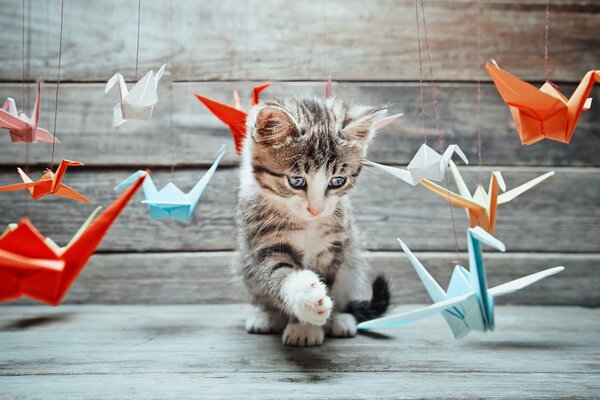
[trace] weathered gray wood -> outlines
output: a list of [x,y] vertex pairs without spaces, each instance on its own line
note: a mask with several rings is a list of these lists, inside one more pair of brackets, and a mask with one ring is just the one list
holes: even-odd
[[[247,335],[243,329],[243,320],[250,307],[240,305],[181,306],[65,306],[57,309],[45,307],[0,307],[0,383],[3,395],[28,398],[113,398],[125,395],[129,398],[197,397],[202,398],[296,398],[300,392],[303,398],[474,398],[594,398],[600,395],[596,369],[600,346],[598,310],[569,307],[497,307],[497,331],[485,335],[475,333],[460,341],[454,341],[441,318],[433,318],[396,330],[381,331],[381,335],[360,335],[354,339],[339,340],[327,339],[323,348],[293,349],[283,347],[278,336]],[[405,306],[396,310],[408,310],[413,306]]]
[[[247,102],[253,84],[236,82],[181,83],[174,86],[173,138],[170,133],[170,85],[163,82],[159,90],[160,101],[155,108],[152,124],[132,122],[116,129],[112,127],[112,110],[117,101],[116,93],[103,94],[103,84],[66,84],[61,86],[60,93],[57,126],[57,136],[63,143],[56,146],[56,158],[65,157],[80,160],[90,165],[169,165],[173,162],[180,165],[206,165],[212,162],[216,151],[222,143],[227,144],[230,151],[225,160],[230,165],[238,162],[229,130],[192,95],[196,92],[230,103],[232,89],[238,88]],[[600,121],[600,90],[592,91],[593,107],[583,114],[570,145],[545,140],[532,146],[522,146],[509,112],[493,85],[485,83],[482,87],[481,119],[482,123],[482,162],[487,165],[537,165],[596,166],[600,164],[596,149],[600,147],[600,136],[597,131]],[[369,150],[371,160],[388,163],[407,164],[423,141],[419,84],[414,83],[335,83],[335,93],[357,103],[375,105],[390,104],[390,112],[404,112],[403,118],[379,133]],[[458,143],[473,163],[478,164],[478,150],[476,108],[476,85],[464,83],[438,84],[438,93],[442,125],[446,143]],[[275,83],[264,94],[263,98],[306,93],[322,96],[323,82],[297,82],[293,83]],[[25,146],[21,144],[10,145],[7,132],[0,132],[0,139],[4,145],[0,146],[0,165],[22,164],[25,159]],[[47,84],[43,93],[42,126],[52,130],[54,121],[55,85]],[[30,146],[30,159],[32,163],[49,163],[51,155],[51,144],[40,143]],[[427,119],[429,127],[429,141],[435,149],[439,147],[432,102],[427,102]],[[20,107],[22,88],[20,84],[2,84],[0,88],[0,99],[9,96],[15,97]],[[569,96],[574,89],[574,85],[561,85],[560,89]],[[33,102],[33,91],[29,85],[29,104],[24,107],[28,113]]]
[[[600,175],[596,169],[560,168],[555,176],[508,204],[499,206],[496,236],[505,242],[509,251],[572,252],[597,252],[600,233],[597,219],[600,202]],[[353,195],[356,220],[369,249],[399,251],[395,237],[402,237],[414,251],[442,251],[454,249],[455,244],[451,221],[450,209],[446,201],[421,187],[413,187],[393,178],[366,168]],[[141,193],[127,208],[112,228],[101,246],[101,251],[173,251],[228,250],[235,248],[235,233],[234,218],[237,189],[237,169],[225,168],[216,173],[195,213],[196,221],[188,225],[173,221],[151,221],[145,206],[136,201],[142,199]],[[53,237],[60,243],[66,243],[97,204],[108,205],[116,196],[113,187],[134,170],[98,170],[81,168],[71,168],[65,177],[65,183],[80,191],[92,200],[92,204],[79,203],[49,196],[39,201],[29,201],[29,214],[33,222],[45,235]],[[23,203],[25,191],[0,194],[0,226],[20,219],[24,213]],[[184,190],[189,190],[202,175],[204,170],[179,169],[171,176],[169,171],[156,171],[153,175],[156,184],[161,187],[171,179]],[[546,172],[545,168],[523,168],[507,167],[502,169],[509,189]],[[454,208],[459,247],[465,248],[466,214],[461,208]],[[17,183],[20,179],[17,172],[0,172],[0,184]],[[463,174],[469,185],[478,181],[478,168],[465,167]],[[490,170],[487,166],[483,170],[484,186],[488,182]],[[42,171],[34,171],[33,177],[38,178]]]
[[[289,2],[282,0],[241,3],[235,0],[215,1],[179,1],[174,3],[173,48],[169,47],[170,33],[169,7],[163,1],[153,0],[142,3],[139,67],[142,73],[167,61],[172,50],[174,75],[177,80],[253,80],[319,80],[331,73],[340,80],[418,80],[419,70],[414,2],[409,0],[390,2],[384,0],[368,1]],[[76,2],[66,2],[65,7],[61,79],[80,81],[103,81],[119,70],[133,80],[136,59],[137,19],[137,2],[125,4],[116,0],[106,0],[81,6]],[[482,2],[481,19],[481,60],[495,58],[503,65],[527,79],[543,80],[545,5],[543,0]],[[428,34],[436,78],[444,80],[473,80],[476,76],[476,9],[474,1],[427,1],[426,5]],[[599,9],[595,1],[562,0],[551,2],[550,59],[551,77],[556,80],[578,81],[586,70],[598,67],[600,38],[596,34]],[[60,19],[60,1],[51,1],[49,5],[37,3],[32,7],[31,30],[31,78],[40,75],[55,77],[56,72]],[[5,39],[0,50],[0,77],[4,80],[22,80],[22,5],[18,2],[3,0],[0,25],[4,27]]]
[[[231,268],[233,252],[204,252],[200,253],[102,254],[94,256],[65,299],[64,304],[193,304],[232,303],[249,301],[246,290]],[[490,287],[554,266],[564,265],[567,269],[556,277],[549,278],[517,294],[498,298],[497,304],[527,304],[600,306],[600,295],[597,290],[600,285],[600,275],[598,271],[600,254],[556,254],[508,253],[504,254],[487,252],[485,258]],[[393,287],[393,299],[394,304],[423,303],[431,301],[405,256],[402,252],[375,252],[366,254],[374,273],[385,273]],[[415,253],[442,287],[447,287],[456,257],[455,253]],[[24,299],[10,304],[31,304],[32,300]],[[463,265],[468,266],[467,254],[460,254]]]

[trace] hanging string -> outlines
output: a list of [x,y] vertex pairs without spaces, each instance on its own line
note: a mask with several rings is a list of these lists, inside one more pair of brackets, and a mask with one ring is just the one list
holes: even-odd
[[427,144],[427,138],[428,134],[426,124],[425,109],[424,94],[423,71],[422,62],[421,43],[420,26],[419,17],[418,0],[415,0],[416,21],[417,27],[418,49],[419,71],[420,75],[419,84],[420,91],[421,109],[421,115],[424,139],[424,143]]
[[549,0],[546,0],[545,21],[545,42],[544,65],[544,77],[545,81],[549,81],[549,59],[548,55],[549,37],[549,21],[550,15]]
[[[31,3],[29,3],[28,12],[26,12],[26,0],[23,0],[22,5],[22,91],[21,108],[24,110],[28,102],[28,91],[26,87],[26,80],[29,75],[29,69],[30,63],[29,61],[30,49],[28,45],[30,42],[30,33],[27,28],[27,41],[26,38],[26,26],[29,27],[31,12]],[[24,165],[25,173],[29,174],[29,143],[25,142]],[[23,210],[25,219],[29,217],[29,192],[24,192],[24,208]],[[26,21],[26,14],[27,16],[27,24]]]
[[173,124],[174,100],[173,89],[174,91],[173,72],[173,61],[172,63],[173,55],[173,0],[170,0],[169,8],[170,22],[170,31],[169,44],[170,48],[169,53],[169,65],[171,77],[170,84],[170,114],[169,137],[169,143],[171,155],[171,180],[175,169],[175,158],[174,137]]
[[[433,101],[434,103],[434,108],[437,130],[438,128],[440,151],[441,153],[444,149],[444,136],[441,124],[441,120],[436,90],[435,80],[432,63],[430,46],[428,36],[425,12],[423,0],[420,0],[421,13],[423,21],[423,28],[428,59]],[[461,259],[459,251],[458,240],[453,207],[448,198],[448,201],[450,212],[455,245],[456,260],[452,260],[456,264],[461,264]],[[450,191],[449,184],[449,178],[447,170],[446,173],[446,187],[448,191]],[[419,30],[418,32],[418,40],[421,40]],[[417,22],[418,20],[418,10],[417,12]]]
[[136,53],[135,72],[135,76],[134,80],[137,81],[138,77],[139,55],[140,43],[140,39],[141,17],[141,0],[138,0],[138,11],[137,32],[137,40]]
[[476,67],[477,83],[477,110],[476,123],[477,127],[478,149],[478,167],[479,185],[482,185],[482,139],[481,116],[481,83],[480,72],[482,67],[481,62],[481,13],[480,0],[477,0],[477,20],[476,27],[477,25],[476,40],[476,55],[477,59],[476,61],[477,69]]
[[59,99],[60,77],[61,68],[62,50],[63,31],[64,9],[64,0],[61,0],[61,5],[60,28],[59,47],[58,58],[57,77],[56,88],[55,101],[54,120],[54,124],[53,129],[54,139],[52,142],[52,155],[51,160],[50,169],[52,169],[54,165],[55,149],[56,140],[57,116]]

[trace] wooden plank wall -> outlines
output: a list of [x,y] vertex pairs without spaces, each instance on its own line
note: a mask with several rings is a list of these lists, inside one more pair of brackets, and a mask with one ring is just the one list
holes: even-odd
[[[246,98],[255,82],[274,81],[264,96],[298,93],[322,94],[324,77],[333,74],[336,94],[364,104],[390,104],[390,112],[404,112],[404,118],[378,135],[369,152],[371,160],[405,166],[423,140],[420,113],[419,70],[414,1],[323,0],[318,2],[256,1],[174,1],[172,26],[168,1],[142,0],[139,75],[172,59],[160,84],[158,103],[152,125],[132,123],[114,130],[110,123],[117,94],[103,95],[104,82],[118,70],[133,80],[136,56],[137,2],[110,0],[83,3],[65,0],[62,62],[56,134],[63,143],[56,147],[56,157],[82,160],[88,167],[69,170],[68,183],[93,199],[91,206],[51,198],[38,202],[26,201],[23,192],[0,195],[0,226],[28,215],[41,231],[64,244],[96,204],[108,204],[114,197],[113,186],[139,167],[151,167],[158,185],[172,180],[184,189],[190,188],[210,164],[220,144],[226,143],[230,152],[211,183],[191,225],[150,221],[141,204],[131,204],[114,226],[65,301],[72,303],[229,303],[245,299],[227,268],[234,250],[234,221],[238,161],[228,131],[193,98],[194,91],[228,101],[234,87]],[[485,185],[492,170],[501,169],[510,188],[552,169],[558,172],[549,181],[499,210],[497,236],[507,244],[507,254],[488,253],[490,281],[498,283],[548,266],[564,264],[568,271],[506,301],[525,304],[562,304],[599,305],[600,217],[599,106],[583,114],[571,145],[545,141],[529,147],[521,146],[508,111],[476,59],[476,3],[472,1],[425,1],[427,26],[438,93],[441,121],[446,143],[458,143],[473,163],[461,169],[472,186],[482,177]],[[394,239],[401,236],[445,285],[455,258],[455,242],[448,204],[419,187],[413,188],[369,170],[353,195],[357,218],[376,270],[386,272],[395,283],[395,301],[407,303],[428,301]],[[12,96],[28,110],[32,107],[35,77],[45,77],[41,119],[44,127],[53,127],[61,2],[56,0],[28,1],[25,40],[28,57],[23,73],[22,3],[0,0],[0,23],[6,36],[0,45],[0,98]],[[481,1],[481,61],[494,57],[500,65],[537,85],[544,79],[545,0]],[[596,1],[551,0],[549,62],[550,77],[569,96],[585,72],[600,66],[599,5]],[[0,147],[0,185],[19,181],[14,167],[24,163],[25,145],[11,145],[6,134]],[[30,171],[36,178],[50,162],[51,146],[41,143],[29,148]],[[477,166],[477,79],[481,79],[482,167]],[[461,209],[454,209],[461,258],[464,262],[466,216]],[[432,143],[438,141],[429,86],[425,86],[426,115]],[[600,101],[600,89],[591,94],[596,106]]]

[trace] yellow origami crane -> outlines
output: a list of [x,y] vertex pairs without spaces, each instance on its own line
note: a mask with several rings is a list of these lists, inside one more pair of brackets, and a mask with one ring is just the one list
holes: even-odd
[[[469,190],[453,161],[450,161],[449,165],[460,194],[457,194],[442,187],[426,179],[419,182],[425,187],[448,201],[453,205],[465,208],[469,219],[469,226],[474,227],[479,226],[488,232],[493,233],[495,229],[496,213],[498,205],[507,203],[552,176],[555,172],[551,171],[527,182],[507,192],[505,192],[506,186],[500,171],[493,171],[490,181],[488,192],[479,184],[472,196]],[[500,189],[505,193],[500,193]]]
[[592,99],[588,97],[595,82],[600,82],[600,70],[594,70],[587,72],[571,97],[567,99],[551,82],[547,82],[539,89],[500,68],[494,60],[490,60],[486,67],[500,95],[509,108],[519,134],[523,144],[528,145],[535,143],[545,138],[569,144],[582,112],[589,109]]

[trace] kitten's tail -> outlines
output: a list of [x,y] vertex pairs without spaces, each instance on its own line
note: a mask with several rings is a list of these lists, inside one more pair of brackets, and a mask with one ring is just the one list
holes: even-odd
[[385,313],[389,306],[391,297],[390,288],[388,282],[384,276],[380,275],[375,278],[372,284],[372,297],[370,301],[351,301],[344,311],[353,315],[358,323],[370,320],[378,317]]

